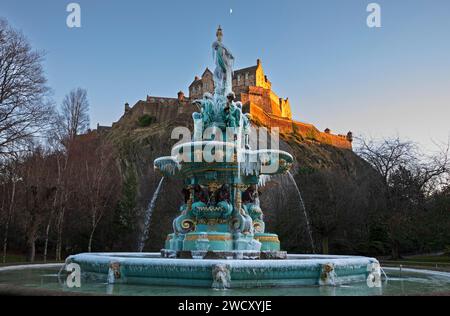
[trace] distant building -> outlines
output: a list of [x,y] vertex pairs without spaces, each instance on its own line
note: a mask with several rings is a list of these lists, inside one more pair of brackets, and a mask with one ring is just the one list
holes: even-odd
[[[292,114],[290,104],[288,99],[279,98],[272,90],[272,85],[265,74],[260,60],[258,58],[256,66],[254,66],[234,71],[232,85],[235,93],[238,100],[245,104],[249,102],[253,102],[267,113],[280,117],[292,119]],[[201,98],[205,92],[214,93],[214,87],[213,74],[207,67],[201,77],[196,77],[189,87],[189,97],[191,100]]]
[[97,127],[96,131],[99,133],[106,133],[110,131],[112,127],[108,126],[102,126],[98,123],[97,122]]
[[[318,130],[314,125],[298,121],[292,119],[292,114],[289,100],[278,97],[272,90],[272,84],[264,73],[261,61],[258,59],[255,66],[234,71],[232,83],[237,99],[243,103],[243,112],[251,114],[253,123],[270,128],[277,127],[282,135],[295,135],[303,140],[352,150],[353,135],[350,131],[347,135],[334,135],[328,127],[324,132]],[[213,73],[207,67],[201,77],[196,77],[189,87],[189,97],[186,97],[182,91],[178,92],[176,97],[163,97],[147,95],[146,99],[139,101],[132,107],[125,105],[125,112],[121,119],[112,126],[130,121],[132,125],[143,115],[149,115],[157,122],[164,122],[183,115],[190,115],[199,109],[192,104],[193,100],[202,98],[205,92],[214,93]],[[108,130],[103,128],[99,126],[97,130]]]

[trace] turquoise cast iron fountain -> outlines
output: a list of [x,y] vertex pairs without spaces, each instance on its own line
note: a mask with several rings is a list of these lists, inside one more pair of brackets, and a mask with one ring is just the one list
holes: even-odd
[[70,256],[65,264],[74,263],[80,265],[83,277],[97,277],[111,283],[212,287],[216,288],[312,285],[332,285],[355,282],[379,282],[381,269],[376,259],[363,257],[302,255],[289,255],[280,249],[280,241],[276,234],[266,232],[263,214],[259,204],[258,188],[271,175],[288,173],[294,159],[289,153],[274,149],[251,150],[250,145],[250,116],[242,113],[242,104],[235,101],[231,80],[234,58],[230,50],[222,44],[222,29],[217,30],[217,40],[213,44],[214,59],[216,66],[214,74],[214,95],[206,93],[201,100],[194,101],[201,111],[193,114],[194,134],[190,141],[173,147],[171,156],[159,158],[154,161],[154,167],[165,177],[178,177],[184,181],[184,203],[180,208],[180,214],[173,222],[173,233],[168,235],[161,254],[130,253],[118,254],[99,253]]

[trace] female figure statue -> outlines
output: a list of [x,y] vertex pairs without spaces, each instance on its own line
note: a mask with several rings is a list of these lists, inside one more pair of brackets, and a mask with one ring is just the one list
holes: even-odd
[[225,96],[232,91],[232,76],[233,70],[234,58],[230,50],[225,47],[222,42],[223,34],[221,27],[219,25],[216,35],[218,40],[214,42],[212,46],[213,50],[213,57],[215,62],[216,68],[214,72],[215,96]]

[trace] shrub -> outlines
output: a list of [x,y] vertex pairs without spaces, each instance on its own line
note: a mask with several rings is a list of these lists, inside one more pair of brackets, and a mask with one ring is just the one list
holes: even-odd
[[156,118],[151,116],[147,114],[146,114],[142,116],[138,119],[138,125],[141,127],[147,127],[149,126],[156,121]]

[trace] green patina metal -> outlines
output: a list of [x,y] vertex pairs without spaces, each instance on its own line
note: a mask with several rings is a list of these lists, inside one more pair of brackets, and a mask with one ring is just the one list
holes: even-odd
[[228,251],[280,251],[280,243],[276,234],[266,234],[263,212],[260,207],[258,186],[261,176],[286,173],[294,160],[290,154],[276,149],[251,151],[249,144],[250,117],[242,112],[242,103],[236,102],[229,80],[232,71],[231,66],[234,58],[229,50],[222,44],[220,35],[217,40],[213,45],[216,67],[214,75],[215,91],[214,96],[207,92],[202,99],[192,102],[199,107],[199,112],[193,114],[194,126],[194,135],[192,142],[175,146],[170,157],[163,157],[155,160],[154,165],[165,177],[177,177],[183,179],[185,185],[183,189],[184,203],[180,208],[180,214],[173,222],[174,232],[168,235],[164,251],[170,252],[191,251],[223,252]]

